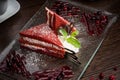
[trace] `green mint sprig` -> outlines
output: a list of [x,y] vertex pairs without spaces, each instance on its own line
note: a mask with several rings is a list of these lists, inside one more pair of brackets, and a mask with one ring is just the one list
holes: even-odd
[[59,31],[62,36],[66,39],[66,38],[68,35],[67,31],[65,29],[61,28],[60,27]]
[[66,30],[62,28],[60,28],[59,31],[62,36],[63,36],[66,41],[72,45],[77,48],[81,48],[81,45],[79,41],[76,37],[79,33],[79,31],[77,30],[73,31],[69,36]]

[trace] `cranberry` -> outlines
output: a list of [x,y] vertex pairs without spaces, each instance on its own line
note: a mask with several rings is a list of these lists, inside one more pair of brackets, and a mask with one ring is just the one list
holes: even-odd
[[114,75],[110,75],[112,76],[109,76],[109,80],[116,80],[116,77]]
[[64,66],[62,67],[63,73],[65,78],[69,78],[73,77],[73,73],[70,67],[66,66]]
[[94,79],[96,78],[92,77],[88,80],[96,80]]
[[98,20],[96,20],[96,25],[100,25],[100,21]]
[[102,73],[99,74],[99,79],[103,79],[104,78],[104,74]]
[[67,11],[67,7],[64,7],[63,10],[66,11]]
[[70,11],[66,14],[69,16],[72,16],[72,11]]
[[107,19],[107,16],[102,16],[102,19]]

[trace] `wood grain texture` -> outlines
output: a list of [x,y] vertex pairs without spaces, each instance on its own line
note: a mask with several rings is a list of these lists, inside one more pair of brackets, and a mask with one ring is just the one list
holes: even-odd
[[99,75],[100,77],[101,72],[104,76],[102,80],[109,80],[109,78],[111,75],[115,76],[115,80],[120,80],[120,65],[117,65],[117,69],[119,70],[114,70],[113,68],[115,67],[110,67],[103,70],[99,70],[101,71],[95,73],[89,74],[83,77],[82,80],[91,80],[89,79],[94,78],[93,80],[100,80]]
[[[106,77],[105,79],[104,77],[104,80],[108,80],[108,76],[110,76],[112,74],[116,75],[117,78],[115,79],[118,80],[120,79],[120,70],[119,68],[117,72],[111,70],[114,66],[118,66],[120,68],[120,42],[120,18],[118,18],[117,22],[114,24],[112,26],[108,31],[107,35],[100,48],[97,53],[97,54],[90,65],[86,71],[86,73],[84,75],[82,80],[90,80],[90,77],[94,76],[94,78],[98,78],[98,76],[101,72],[105,73]],[[118,0],[108,0],[110,1],[106,0],[100,0],[98,1],[101,3],[96,3],[100,5],[97,5],[89,2],[88,4],[88,2],[84,2],[84,3],[89,5],[90,6],[97,8],[98,8],[109,11],[109,12],[114,13],[118,15],[120,15],[120,4],[119,6],[120,1]],[[105,2],[105,3],[102,2],[106,1]]]
[[[113,25],[112,26],[109,30],[106,37],[97,53],[93,60],[86,71],[81,80],[90,80],[90,77],[94,76],[95,80],[99,77],[98,76],[102,71],[105,75],[105,76],[104,80],[108,80],[109,75],[115,74],[114,75],[118,78],[115,80],[120,80],[120,18],[118,18],[117,22]],[[0,24],[0,53],[15,37],[15,36],[25,24],[35,13],[41,6],[45,1],[46,0],[19,0],[17,1],[21,4],[21,8],[19,12],[15,15],[4,22]],[[87,2],[83,0],[80,0],[80,2],[86,5],[91,6],[95,8],[96,8],[109,11],[110,12],[120,15],[120,0],[99,0],[96,2]],[[116,71],[113,70],[114,66],[117,66],[118,68],[118,70]]]

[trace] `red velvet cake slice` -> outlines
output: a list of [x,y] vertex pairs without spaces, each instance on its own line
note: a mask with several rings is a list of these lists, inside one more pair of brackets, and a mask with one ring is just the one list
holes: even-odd
[[21,38],[19,40],[21,44],[20,44],[22,47],[30,49],[38,52],[40,51],[40,53],[45,53],[43,54],[51,55],[56,57],[63,58],[65,53],[64,49],[63,48],[62,44],[59,40],[58,37],[49,26],[48,24],[43,24],[36,26],[29,29],[25,30],[21,32],[20,33]]
[[[21,32],[20,33],[20,37],[19,42],[20,40],[20,45],[25,48],[35,51],[45,54],[50,55],[55,57],[64,58],[65,52],[66,51],[70,51],[68,52],[73,53],[75,52],[71,50],[75,49],[72,45],[68,45],[70,44],[64,41],[64,43],[62,37],[60,39],[60,35],[58,35],[59,29],[62,28],[66,27],[66,25],[69,29],[70,27],[70,31],[74,31],[72,30],[76,27],[73,27],[73,25],[70,25],[72,24],[54,12],[50,10],[47,8],[46,7],[47,15],[47,22],[37,26],[35,26],[29,29],[25,30]],[[67,48],[66,46],[67,44]],[[68,36],[69,38],[69,35]],[[73,41],[73,38],[72,39]],[[78,51],[78,48],[77,49]]]

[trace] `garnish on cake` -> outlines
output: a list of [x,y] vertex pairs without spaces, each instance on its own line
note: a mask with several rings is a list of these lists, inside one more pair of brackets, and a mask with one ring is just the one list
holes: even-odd
[[79,33],[79,31],[78,30],[70,31],[72,28],[71,29],[67,29],[67,31],[65,28],[61,28],[60,27],[59,32],[61,35],[59,35],[59,38],[60,40],[63,44],[65,48],[72,50],[76,53],[78,52],[80,47],[81,47],[80,43],[76,37]]
[[[71,53],[73,58],[77,59],[75,55],[74,54],[79,51],[80,46],[80,42],[76,39],[76,34],[77,36],[79,32],[77,30],[73,25],[73,24],[69,22],[62,17],[57,14],[46,7],[45,10],[46,8],[47,14],[47,22],[33,27],[29,29],[24,30],[20,32],[20,40],[19,38],[20,46],[23,48],[30,49],[30,50],[42,53],[42,54],[46,54],[52,56],[60,58],[64,58],[64,57],[66,53],[67,51],[67,53]],[[60,34],[62,35],[59,35]]]
[[[64,48],[69,49],[75,52],[76,54],[79,50],[80,46],[81,46],[79,41],[78,41],[76,37],[79,33],[79,32],[73,25],[73,24],[66,20],[65,19],[54,12],[47,8],[46,7],[47,13],[47,14],[51,14],[49,15],[47,15],[48,21],[47,19],[47,24],[48,22],[50,26],[51,25],[50,21],[51,22],[54,21],[54,23],[52,23],[52,25],[55,25],[50,27],[53,29],[53,30],[57,35],[59,39],[63,45]],[[54,17],[54,20],[53,19]]]

